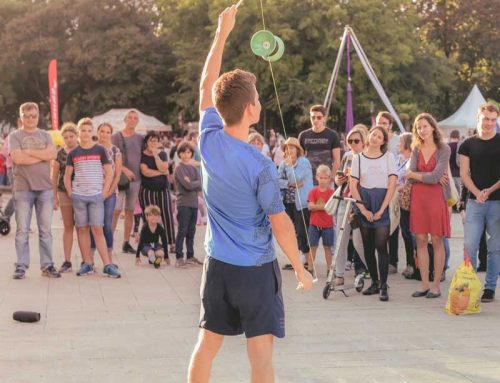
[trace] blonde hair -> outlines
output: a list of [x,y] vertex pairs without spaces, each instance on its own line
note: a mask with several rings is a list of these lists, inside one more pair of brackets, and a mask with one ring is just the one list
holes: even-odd
[[365,125],[361,124],[357,124],[349,131],[346,137],[346,142],[348,141],[353,134],[359,134],[361,141],[362,145],[365,146],[367,139],[367,135],[366,133],[368,129]]
[[80,119],[77,124],[78,129],[80,129],[80,127],[84,125],[88,125],[92,127],[93,129],[93,124],[92,119],[88,117],[83,117],[85,118]]
[[21,103],[19,110],[20,115],[21,115],[25,112],[31,110],[36,110],[37,114],[39,114],[39,108],[37,104],[33,102],[27,102],[22,104]]
[[77,126],[72,122],[67,122],[63,124],[61,130],[61,135],[63,135],[68,132],[78,135],[77,128]]
[[257,139],[262,145],[265,145],[265,141],[263,136],[259,133],[258,132],[254,132],[250,134],[249,135],[247,139],[247,143],[251,143],[255,140]]
[[161,211],[159,207],[155,205],[150,205],[146,207],[144,211],[145,215],[150,215],[159,216],[161,215]]
[[326,175],[331,176],[331,170],[327,165],[323,164],[320,164],[316,170],[316,175],[322,174]]

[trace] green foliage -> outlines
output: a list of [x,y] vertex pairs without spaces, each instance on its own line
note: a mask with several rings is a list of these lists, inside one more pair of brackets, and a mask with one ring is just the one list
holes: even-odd
[[135,106],[149,113],[163,114],[167,106],[166,94],[171,81],[167,70],[171,56],[164,38],[157,35],[158,17],[153,10],[153,2],[109,0],[96,2],[85,0],[61,0],[48,2],[36,2],[26,7],[28,11],[16,14],[5,23],[0,41],[1,56],[0,61],[1,73],[8,73],[6,77],[2,75],[0,81],[10,84],[8,96],[2,108],[8,120],[14,119],[18,104],[29,99],[40,103],[43,111],[48,112],[48,93],[47,74],[49,60],[58,59],[58,75],[60,108],[64,120],[75,120],[82,116],[98,114],[111,107]]
[[[95,115],[113,107],[136,107],[172,123],[181,115],[186,120],[197,120],[199,77],[217,25],[217,16],[229,2],[224,0],[1,0],[0,8],[0,120],[15,121],[18,104],[27,100],[37,101],[48,115],[47,65],[52,58],[58,59],[60,106],[63,120],[74,120],[85,115]],[[266,27],[285,41],[285,55],[272,66],[287,132],[295,133],[308,126],[307,110],[311,104],[323,103],[345,25],[351,26],[395,108],[409,120],[419,112],[427,111],[442,119],[462,102],[474,82],[478,82],[486,97],[498,100],[498,30],[493,27],[496,21],[494,9],[500,0],[486,1],[481,8],[466,0],[416,0],[412,2],[399,0],[262,0]],[[258,79],[258,88],[264,108],[261,126],[282,129],[269,63],[251,53],[249,44],[252,34],[263,28],[260,0],[245,0],[238,13],[237,24],[225,48],[223,72],[238,67],[255,73]],[[352,83],[355,122],[370,123],[370,105],[376,111],[384,108],[357,57],[352,53]],[[330,124],[342,130],[345,119],[346,61],[344,56],[330,114]]]

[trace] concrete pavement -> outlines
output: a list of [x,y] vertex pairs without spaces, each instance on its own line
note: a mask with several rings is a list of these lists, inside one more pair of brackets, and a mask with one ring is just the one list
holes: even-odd
[[[14,232],[0,239],[0,381],[9,383],[32,382],[68,383],[73,382],[184,382],[190,355],[198,333],[200,267],[192,266],[185,270],[166,267],[157,270],[145,265],[136,268],[133,255],[119,253],[120,243],[116,244],[116,261],[123,276],[119,281],[103,277],[101,273],[85,277],[77,277],[74,271],[58,279],[48,279],[41,276],[38,268],[37,231],[30,236],[32,263],[25,280],[12,280],[15,257]],[[382,304],[377,297],[365,297],[351,289],[347,298],[339,293],[332,293],[326,302],[321,296],[326,272],[321,250],[318,252],[320,279],[311,293],[297,293],[292,272],[283,271],[283,282],[286,310],[286,339],[275,341],[275,367],[278,382],[298,383],[370,382],[399,383],[403,382],[484,383],[500,382],[500,300],[482,306],[483,312],[478,315],[453,317],[443,313],[451,272],[442,287],[443,297],[436,299],[414,299],[409,296],[418,286],[418,282],[405,280],[400,274],[390,276],[390,301]],[[212,383],[250,382],[244,336],[226,339],[221,351],[214,364]],[[463,244],[463,232],[458,216],[454,214],[451,244],[452,254],[451,265],[453,270],[460,261]],[[53,220],[54,249],[56,266],[62,263],[62,223],[57,211]],[[17,310],[39,311],[43,316],[39,323],[25,324],[12,321],[12,313]],[[199,226],[196,237],[196,250],[198,257],[203,254],[204,227]],[[76,240],[72,265],[79,264]],[[404,266],[404,252],[401,242],[400,272]]]

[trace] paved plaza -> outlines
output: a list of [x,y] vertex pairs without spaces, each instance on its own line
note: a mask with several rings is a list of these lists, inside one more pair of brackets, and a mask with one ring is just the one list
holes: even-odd
[[[12,280],[15,257],[14,232],[0,239],[0,382],[13,383],[81,383],[122,382],[173,383],[184,382],[190,355],[198,334],[199,292],[201,268],[192,266],[184,270],[170,266],[157,270],[145,265],[138,267],[134,265],[134,255],[119,253],[121,241],[117,241],[115,260],[123,274],[120,280],[107,279],[100,273],[85,277],[77,277],[74,271],[58,279],[48,279],[41,276],[39,269],[37,230],[30,236],[32,263],[25,280]],[[382,304],[377,297],[366,297],[350,289],[347,298],[339,293],[332,293],[326,302],[322,295],[326,272],[321,250],[318,265],[321,278],[310,293],[296,292],[293,272],[283,270],[283,287],[286,309],[286,339],[275,341],[275,366],[278,383],[334,383],[338,382],[425,383],[500,383],[500,299],[491,304],[483,304],[480,315],[453,317],[444,313],[448,286],[452,276],[450,271],[442,288],[443,296],[437,299],[411,298],[411,294],[418,286],[418,282],[405,280],[400,274],[389,276],[390,301]],[[227,338],[214,364],[212,383],[250,382],[244,336]],[[462,253],[463,231],[459,216],[454,214],[451,244],[452,254],[452,271],[459,264]],[[63,262],[61,213],[55,212],[53,222],[54,250],[57,267]],[[34,325],[12,321],[12,313],[17,310],[29,310],[41,312],[42,320]],[[198,226],[196,241],[197,256],[203,255],[204,226]],[[73,266],[79,263],[76,241],[73,251]],[[401,240],[400,269],[405,266]],[[279,253],[280,263],[284,262],[284,255]],[[252,286],[248,286],[248,293],[252,295]],[[116,237],[121,239],[122,233],[118,231]]]

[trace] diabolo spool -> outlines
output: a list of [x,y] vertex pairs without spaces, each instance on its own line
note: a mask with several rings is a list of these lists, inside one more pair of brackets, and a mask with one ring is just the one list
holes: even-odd
[[266,30],[260,30],[253,35],[250,43],[252,51],[255,55],[259,56],[268,61],[273,62],[277,61],[283,56],[284,50],[284,43],[282,39],[274,35],[270,32]]

